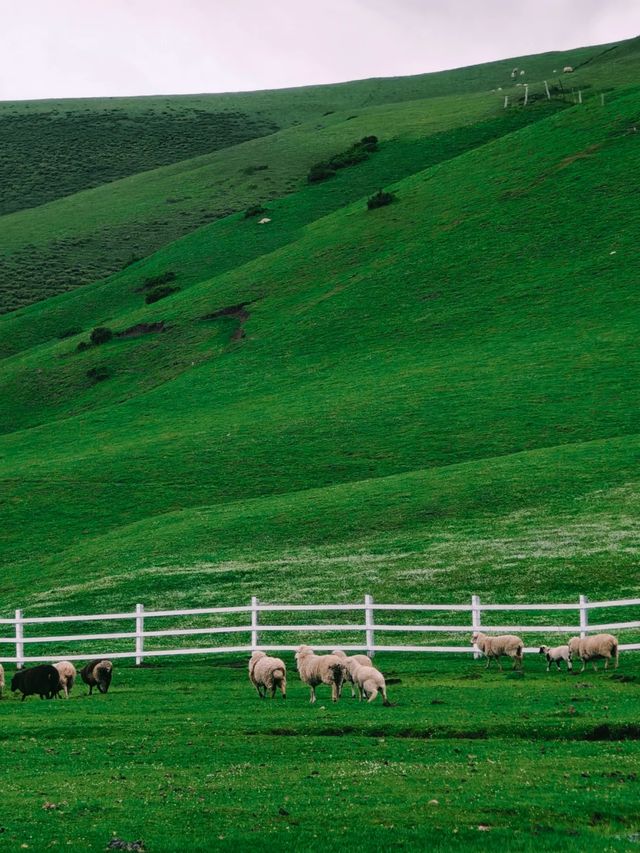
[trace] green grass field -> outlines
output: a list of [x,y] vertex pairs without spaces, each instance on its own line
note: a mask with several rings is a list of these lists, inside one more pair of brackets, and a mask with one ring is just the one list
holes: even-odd
[[[420,76],[270,92],[184,97],[0,104],[0,179],[7,188],[0,237],[0,616],[88,613],[247,604],[252,596],[274,603],[385,602],[519,602],[638,597],[640,420],[637,262],[640,216],[634,179],[640,165],[640,40]],[[70,702],[0,701],[4,809],[0,821],[0,847],[104,849],[111,838],[143,839],[147,850],[400,848],[535,850],[630,850],[638,843],[638,655],[627,653],[618,674],[546,675],[542,658],[528,659],[524,679],[489,673],[468,657],[379,657],[397,707],[365,707],[349,701],[312,708],[294,674],[286,706],[255,699],[241,659],[118,669],[112,693],[89,699],[79,686]],[[308,183],[309,169],[375,134],[378,150],[320,183]],[[526,109],[510,72],[525,67],[531,99]],[[393,204],[368,211],[366,200],[379,189],[394,191]],[[637,618],[637,608],[593,614],[594,622]],[[175,290],[150,304],[145,298],[162,281]],[[104,343],[90,344],[96,326],[111,330]],[[270,222],[243,213],[259,203]],[[639,642],[640,632],[628,630],[620,642]]]
[[119,666],[109,695],[88,697],[84,685],[76,685],[69,701],[3,700],[0,704],[4,805],[1,823],[3,850],[72,847],[79,850],[103,850],[112,838],[144,841],[147,851],[233,849],[388,849],[485,850],[489,844],[504,850],[632,850],[640,837],[637,693],[640,675],[636,660],[623,655],[619,675],[545,673],[541,656],[527,661],[524,679],[485,671],[483,662],[451,657],[381,656],[377,663],[387,674],[395,707],[361,704],[346,697],[333,706],[324,687],[314,708],[308,704],[308,689],[299,682],[289,655],[288,701],[260,701],[247,680],[244,661],[184,663],[140,670]]

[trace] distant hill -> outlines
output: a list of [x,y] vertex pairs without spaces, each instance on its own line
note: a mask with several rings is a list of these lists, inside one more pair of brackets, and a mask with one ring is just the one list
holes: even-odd
[[[607,595],[636,589],[640,377],[637,345],[639,320],[635,257],[640,221],[634,181],[640,159],[638,43],[634,42],[496,63],[437,75],[269,93],[194,98],[190,105],[209,103],[212,117],[237,110],[254,117],[249,139],[163,165],[65,196],[62,171],[55,200],[0,217],[3,315],[0,319],[0,504],[2,515],[0,614],[18,605],[33,610],[58,610],[109,609],[129,604],[231,602],[256,594],[265,600],[349,598],[367,591],[379,598],[449,598],[477,591],[488,597],[556,597],[574,590],[576,576],[589,578],[590,593]],[[366,201],[381,188],[393,194],[392,204],[369,211]],[[309,169],[320,162],[331,176],[309,183]],[[160,114],[175,101],[156,98],[151,107]],[[177,99],[176,109],[188,125],[187,99]],[[362,156],[357,143],[377,136]],[[142,161],[120,157],[121,170]],[[45,115],[61,106],[34,104]],[[160,151],[158,134],[145,150]],[[551,75],[571,63],[575,72]],[[69,111],[86,115],[79,101]]]

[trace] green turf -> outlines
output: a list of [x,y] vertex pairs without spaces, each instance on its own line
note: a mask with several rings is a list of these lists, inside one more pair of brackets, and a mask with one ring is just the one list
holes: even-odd
[[140,671],[119,665],[109,695],[88,697],[83,684],[75,687],[69,702],[7,699],[0,702],[4,805],[1,822],[3,850],[44,849],[73,845],[74,849],[103,850],[111,839],[143,840],[149,851],[232,849],[385,849],[486,850],[488,844],[504,850],[630,850],[638,842],[637,665],[623,657],[624,679],[602,673],[573,676],[544,672],[542,657],[527,661],[524,680],[484,671],[484,663],[451,658],[380,656],[375,662],[386,672],[394,708],[362,704],[345,697],[332,706],[326,688],[319,688],[316,707],[309,706],[307,689],[298,681],[290,655],[285,655],[290,670],[287,702],[259,701],[248,681],[243,659],[216,664],[183,662]]

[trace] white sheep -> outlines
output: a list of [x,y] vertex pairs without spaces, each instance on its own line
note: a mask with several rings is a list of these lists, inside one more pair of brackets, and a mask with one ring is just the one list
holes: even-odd
[[487,658],[487,667],[488,669],[492,659],[497,661],[499,669],[502,670],[500,657],[504,655],[511,657],[513,660],[513,669],[519,668],[522,669],[523,661],[523,653],[524,645],[522,639],[515,635],[503,635],[491,637],[481,632],[475,632],[472,638],[472,645],[476,646]]
[[260,698],[265,698],[268,689],[271,693],[271,698],[275,697],[276,689],[280,690],[283,700],[286,699],[286,666],[281,659],[268,656],[263,651],[254,651],[249,661],[249,679],[256,689]]
[[2,698],[3,692],[5,685],[5,675],[3,666],[0,663],[0,698]]
[[58,670],[60,681],[60,686],[57,695],[58,697],[61,691],[65,693],[65,698],[69,699],[69,694],[74,684],[77,674],[75,666],[69,661],[61,661],[54,664],[54,667]]
[[356,698],[356,692],[354,688],[354,681],[350,669],[348,665],[348,661],[352,660],[356,661],[363,666],[367,666],[372,667],[373,665],[370,658],[366,655],[360,654],[349,656],[341,649],[336,649],[331,653],[334,655],[341,658],[344,662],[344,680],[348,681],[351,687],[351,698]]
[[341,689],[344,676],[344,661],[336,655],[316,655],[310,647],[304,645],[299,647],[295,655],[297,667],[301,680],[310,687],[310,702],[315,704],[316,698],[315,689],[317,685],[323,683],[331,686],[332,696],[332,701],[336,702],[340,697]]
[[551,664],[555,663],[558,672],[561,668],[559,663],[565,660],[568,672],[572,670],[572,663],[570,650],[568,645],[563,645],[556,647],[549,647],[544,645],[539,648],[539,653],[545,655],[547,662],[547,667],[546,671],[549,672]]
[[353,658],[350,658],[347,665],[353,680],[358,688],[359,696],[359,700],[362,701],[363,695],[372,703],[375,699],[380,691],[383,697],[383,705],[387,706],[391,705],[387,696],[385,679],[381,672],[372,666],[370,662],[367,666],[361,664]]
[[574,69],[573,68],[572,66],[568,65],[563,67],[563,73],[572,73]]
[[597,671],[596,659],[605,659],[605,671],[608,667],[609,662],[613,656],[615,663],[614,668],[618,667],[619,658],[618,639],[612,635],[603,633],[583,638],[575,636],[569,642],[570,655],[578,657],[582,660],[582,668],[579,672],[584,672],[587,661],[592,660],[594,671]]

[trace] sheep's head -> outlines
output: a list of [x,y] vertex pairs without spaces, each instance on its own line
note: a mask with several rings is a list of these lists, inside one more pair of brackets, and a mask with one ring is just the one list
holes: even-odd
[[112,665],[110,661],[101,661],[94,669],[94,674],[99,692],[103,694],[107,694],[112,678]]
[[539,652],[541,654],[546,654],[550,648],[544,645],[540,647]]
[[11,687],[12,692],[15,692],[20,689],[20,685],[22,680],[22,672],[16,672],[12,678]]
[[266,657],[266,653],[262,651],[254,651],[251,656],[251,660],[256,661],[262,658]]
[[331,654],[338,657],[345,659],[348,658],[346,654],[343,650],[339,649],[334,649]]
[[471,643],[471,645],[476,645],[477,642],[481,635],[479,632],[474,632],[472,636]]
[[297,661],[313,653],[311,648],[306,645],[301,645],[298,649],[295,655],[296,662]]

